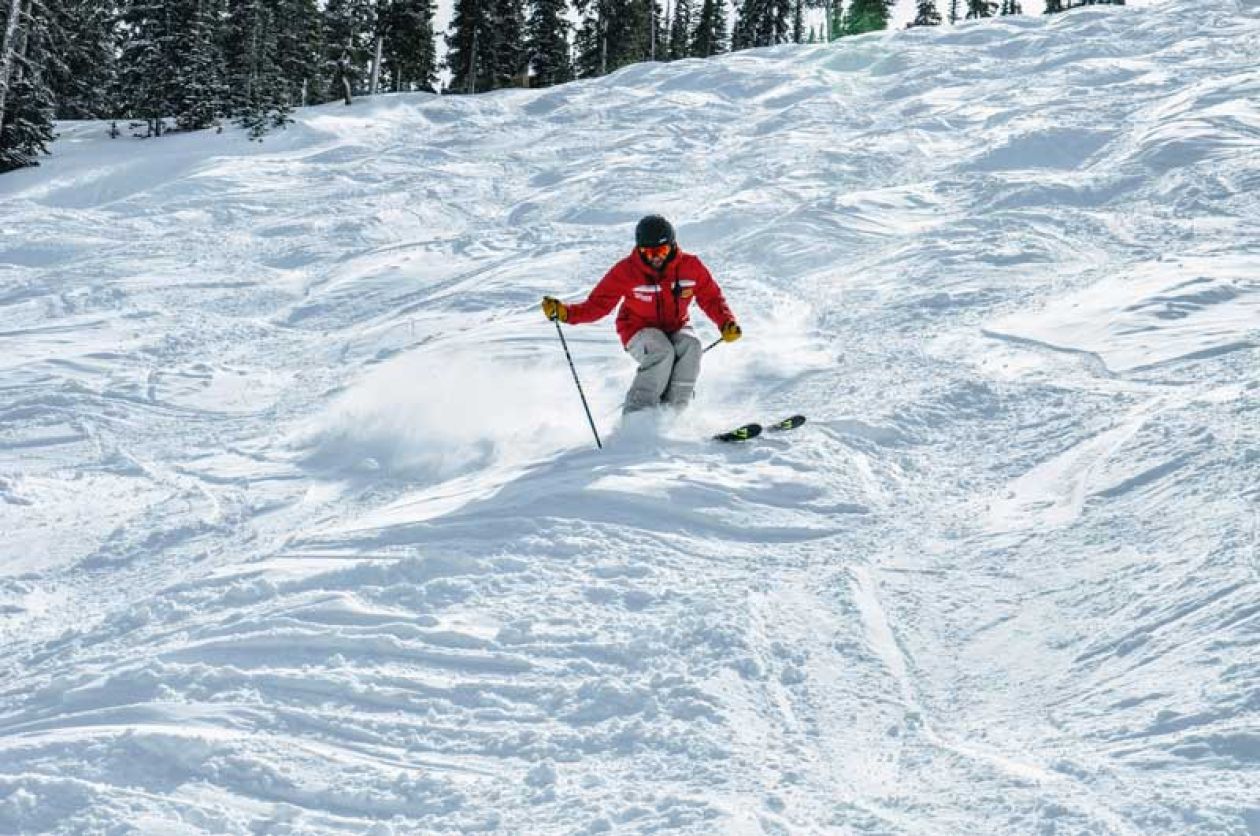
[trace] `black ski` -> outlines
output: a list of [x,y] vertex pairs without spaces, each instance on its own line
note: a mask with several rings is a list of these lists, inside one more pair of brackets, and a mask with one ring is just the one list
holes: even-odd
[[756,437],[762,433],[762,426],[757,423],[749,423],[732,430],[715,435],[713,438],[718,441],[729,442],[745,441]]
[[770,425],[765,428],[769,431],[774,432],[786,431],[798,428],[805,423],[807,419],[804,415],[797,414]]
[[764,430],[768,432],[781,432],[795,429],[806,423],[806,417],[798,414],[765,426],[757,423],[748,423],[733,430],[713,436],[715,440],[726,442],[746,441],[758,437]]

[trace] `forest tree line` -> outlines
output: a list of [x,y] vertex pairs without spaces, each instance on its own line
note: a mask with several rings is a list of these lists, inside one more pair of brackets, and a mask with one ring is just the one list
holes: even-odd
[[[148,137],[237,123],[257,137],[290,121],[293,108],[383,92],[438,91],[440,75],[449,79],[440,92],[465,95],[511,86],[538,87],[605,75],[631,63],[708,57],[730,51],[788,43],[818,42],[888,28],[893,0],[738,0],[621,0],[455,0],[450,30],[440,36],[434,31],[435,5],[429,0],[0,0],[0,172],[35,164],[54,138],[54,119],[111,120],[114,132]],[[945,0],[944,17],[935,0],[918,0],[912,26],[931,26],[963,19],[1022,13],[1019,0]],[[821,9],[822,26],[805,28],[806,11]],[[1073,0],[1046,0],[1046,13],[1062,12]]]

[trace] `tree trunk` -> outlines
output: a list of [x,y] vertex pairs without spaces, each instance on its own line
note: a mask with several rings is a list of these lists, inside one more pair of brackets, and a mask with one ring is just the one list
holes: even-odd
[[648,0],[648,7],[649,13],[647,17],[649,22],[650,60],[655,62],[656,58],[656,4],[655,0]]
[[378,92],[378,88],[383,48],[383,35],[378,34],[376,38],[375,47],[375,52],[369,94],[374,96]]
[[674,46],[672,34],[672,8],[670,0],[666,0],[663,31],[665,32],[666,40],[664,46],[666,60],[674,60],[675,56],[671,53]]
[[21,16],[21,10],[22,0],[11,0],[9,13],[3,38],[0,42],[0,127],[4,121],[6,98],[15,61],[18,22]]
[[600,67],[599,74],[601,77],[607,74],[607,63],[608,41],[605,16],[601,6],[599,26],[600,40]]

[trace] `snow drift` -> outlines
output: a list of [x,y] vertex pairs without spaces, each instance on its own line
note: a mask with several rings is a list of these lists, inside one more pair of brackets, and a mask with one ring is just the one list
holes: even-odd
[[[399,96],[304,111],[292,129],[256,144],[235,133],[110,142],[97,124],[68,124],[45,165],[0,179],[0,830],[21,833],[749,832],[1243,834],[1260,830],[1258,595],[1260,115],[1256,8],[1215,3],[1083,9],[1050,18],[1018,17],[627,69],[598,81],[472,97]],[[619,429],[617,403],[632,371],[607,322],[566,332],[608,448],[594,450],[554,329],[535,307],[543,293],[580,296],[628,246],[634,220],[650,211],[666,213],[720,279],[747,337],[707,354],[698,402],[683,421]],[[812,420],[794,435],[731,448],[705,441],[711,430],[800,411]]]

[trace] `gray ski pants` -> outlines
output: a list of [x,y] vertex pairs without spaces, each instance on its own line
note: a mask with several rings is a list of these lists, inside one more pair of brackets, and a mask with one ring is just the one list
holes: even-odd
[[702,347],[699,339],[689,325],[671,335],[654,328],[645,328],[636,333],[626,346],[626,350],[639,364],[638,372],[626,396],[623,410],[625,414],[648,408],[658,407],[663,403],[682,408],[691,401],[700,370]]

